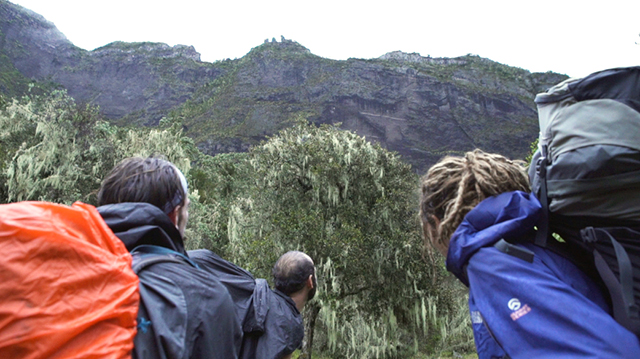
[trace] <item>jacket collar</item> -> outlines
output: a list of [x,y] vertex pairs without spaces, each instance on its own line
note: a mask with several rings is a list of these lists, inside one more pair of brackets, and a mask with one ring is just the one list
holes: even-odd
[[450,241],[447,258],[447,269],[459,278],[464,284],[468,285],[464,268],[474,253],[482,247],[491,246],[501,239],[510,240],[518,240],[532,232],[541,214],[541,205],[534,195],[527,193],[517,191],[505,193],[485,199],[469,212],[452,236]]
[[119,203],[98,207],[97,209],[107,224],[118,238],[123,242],[128,250],[131,251],[136,247],[143,244],[160,246],[186,255],[182,236],[176,227],[167,215],[158,208],[148,203]]
[[291,297],[285,294],[277,289],[274,288],[273,291],[274,293],[284,299],[287,304],[291,307],[295,314],[296,313],[298,315],[300,314],[299,310],[297,308],[296,304]]

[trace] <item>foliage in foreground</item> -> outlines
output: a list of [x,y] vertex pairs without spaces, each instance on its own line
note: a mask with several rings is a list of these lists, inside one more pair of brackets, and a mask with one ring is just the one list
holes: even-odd
[[0,203],[27,200],[42,200],[69,204],[77,200],[95,204],[95,193],[102,179],[115,164],[125,157],[162,154],[186,173],[190,183],[191,212],[186,241],[191,248],[209,248],[250,270],[258,277],[270,278],[270,268],[281,253],[295,248],[309,253],[317,263],[320,290],[317,299],[310,303],[305,313],[307,331],[305,352],[309,355],[311,347],[333,357],[362,358],[409,357],[472,350],[471,332],[464,303],[464,293],[450,283],[441,262],[423,252],[417,220],[417,177],[398,156],[334,126],[314,127],[304,121],[245,153],[205,156],[180,131],[180,124],[164,121],[158,129],[115,127],[102,120],[96,108],[78,105],[63,92],[55,92],[49,96],[35,96],[7,102],[0,111]]

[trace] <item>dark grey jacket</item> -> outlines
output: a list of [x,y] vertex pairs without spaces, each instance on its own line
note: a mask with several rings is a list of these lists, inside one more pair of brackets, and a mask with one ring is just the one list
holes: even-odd
[[[147,264],[139,272],[141,301],[138,316],[138,332],[134,341],[133,357],[141,359],[152,358],[166,359],[217,358],[230,359],[238,357],[242,338],[242,332],[238,318],[235,314],[233,302],[225,286],[213,276],[189,263],[180,234],[167,215],[155,206],[144,203],[121,203],[99,207],[98,210],[107,224],[124,243],[129,251],[134,251],[134,270],[137,262],[148,260]],[[133,250],[141,245],[157,246],[164,250],[172,250],[174,254],[144,254]],[[161,257],[159,261],[152,258],[148,261],[152,256]]]
[[251,273],[223,259],[211,251],[205,250],[189,251],[189,255],[199,266],[219,279],[227,288],[236,305],[236,312],[242,323],[244,335],[240,357],[244,359],[279,359],[291,353],[301,347],[304,334],[304,328],[302,318],[292,299],[279,291],[270,289],[266,279],[255,279]]
[[301,347],[304,334],[304,327],[301,315],[292,299],[288,296],[277,290],[269,290],[266,294],[266,302],[264,303],[269,309],[265,317],[264,325],[265,329],[262,333],[258,332],[246,333],[243,340],[241,358],[246,359],[279,359],[294,352],[297,349]]

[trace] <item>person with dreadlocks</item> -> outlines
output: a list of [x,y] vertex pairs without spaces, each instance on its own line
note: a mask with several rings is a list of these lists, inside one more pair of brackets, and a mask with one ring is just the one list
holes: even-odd
[[469,288],[469,306],[477,351],[480,359],[501,358],[640,358],[640,345],[637,337],[617,323],[610,314],[610,308],[600,287],[576,265],[551,249],[535,246],[532,239],[535,235],[535,226],[541,214],[540,202],[530,193],[528,178],[523,161],[512,161],[500,155],[475,150],[460,157],[446,157],[430,168],[421,181],[421,197],[420,212],[425,242],[445,256],[447,269]]

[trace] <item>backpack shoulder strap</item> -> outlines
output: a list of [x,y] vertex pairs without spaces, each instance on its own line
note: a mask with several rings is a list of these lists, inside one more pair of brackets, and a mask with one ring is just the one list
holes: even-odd
[[154,264],[163,262],[186,263],[196,268],[200,268],[195,262],[183,254],[169,249],[168,248],[152,245],[141,245],[134,248],[131,252],[133,259],[132,269],[137,274],[144,269]]
[[617,261],[617,267],[619,274],[618,278],[598,250],[594,248],[594,259],[596,267],[607,287],[611,296],[613,313],[614,318],[622,325],[635,334],[640,336],[640,309],[634,298],[634,288],[633,267],[629,256],[622,245],[609,233],[605,230],[591,227],[588,227],[580,231],[584,241],[592,243],[598,241],[610,241],[613,247]]
[[549,205],[547,189],[547,166],[549,163],[548,145],[544,144],[541,149],[541,156],[538,163],[536,165],[536,169],[540,178],[540,194],[539,199],[542,209],[541,216],[538,225],[538,229],[534,243],[542,248],[546,247],[549,235]]
[[134,248],[131,252],[133,258],[132,269],[138,275],[139,281],[140,304],[137,315],[138,331],[134,339],[133,358],[184,358],[189,349],[187,345],[189,317],[186,298],[186,294],[176,281],[176,277],[169,278],[160,273],[145,270],[158,263],[177,263],[181,268],[195,266],[189,258],[179,253],[160,246],[148,245],[142,245]]

